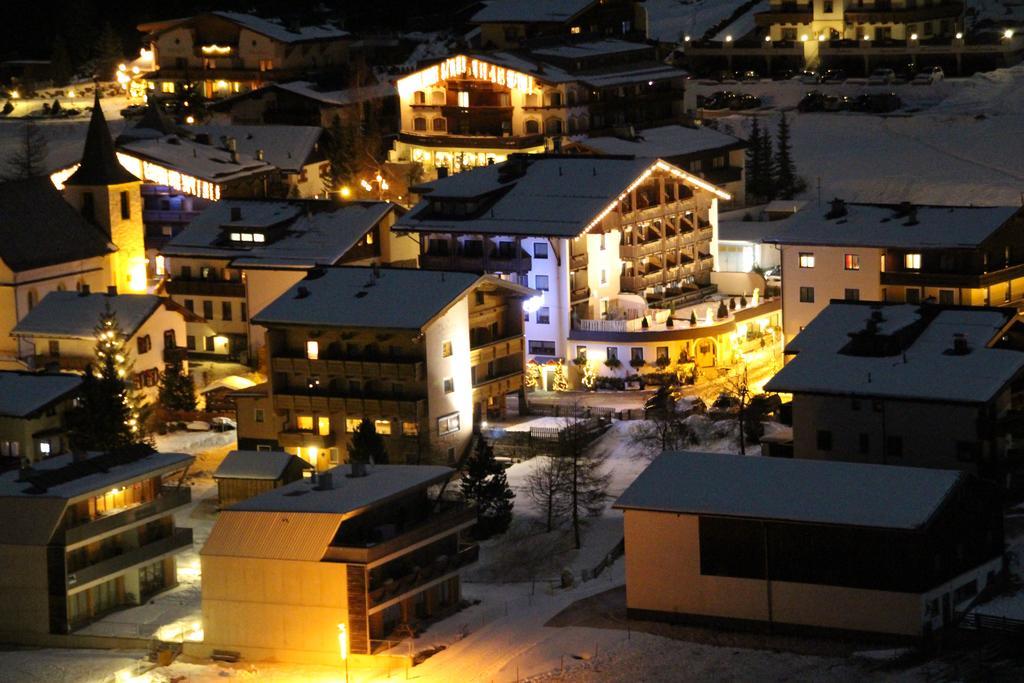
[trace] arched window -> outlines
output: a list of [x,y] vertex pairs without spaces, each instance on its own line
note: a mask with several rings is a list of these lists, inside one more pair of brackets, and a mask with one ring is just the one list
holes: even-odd
[[540,134],[540,122],[535,119],[528,119],[525,123],[525,130],[526,134]]
[[557,118],[551,118],[546,121],[545,128],[546,135],[559,135],[563,133],[563,123],[561,119]]
[[446,102],[445,92],[441,91],[431,91],[431,105],[444,105]]
[[426,104],[426,93],[423,91],[416,91],[414,94],[414,104]]
[[432,127],[433,131],[438,132],[445,132],[447,123],[445,118],[435,118],[432,122]]
[[570,90],[568,93],[568,105],[572,107],[577,105],[577,94],[575,90]]
[[427,131],[427,119],[424,117],[416,117],[414,120],[414,131]]
[[547,95],[547,105],[553,107],[558,107],[562,106],[562,97],[561,93],[557,92],[552,92]]

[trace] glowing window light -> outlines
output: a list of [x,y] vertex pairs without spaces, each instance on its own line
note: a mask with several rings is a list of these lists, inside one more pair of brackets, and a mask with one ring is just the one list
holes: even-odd
[[802,42],[807,42],[808,40],[808,36],[807,34],[803,34],[800,39],[801,39]]
[[1006,29],[1003,35],[1005,39],[1012,39],[1014,35],[1014,30],[1012,29]]
[[475,58],[470,59],[464,55],[456,55],[437,64],[398,80],[397,85],[401,97],[406,97],[417,91],[428,88],[442,81],[468,75],[478,80],[482,80],[523,92],[533,92],[536,83],[532,76]]
[[958,40],[962,40],[963,38],[963,34],[962,32],[958,32],[955,34],[955,38]]
[[910,40],[913,41],[917,41],[918,39],[918,34],[916,33],[912,33],[910,36]]
[[732,35],[727,35],[725,38],[725,42],[730,43],[728,42],[732,42],[733,38]]
[[229,46],[222,46],[215,44],[201,46],[201,52],[205,55],[224,56],[230,54],[233,49]]
[[766,35],[765,38],[765,42],[771,42],[772,40],[771,36],[770,35]]

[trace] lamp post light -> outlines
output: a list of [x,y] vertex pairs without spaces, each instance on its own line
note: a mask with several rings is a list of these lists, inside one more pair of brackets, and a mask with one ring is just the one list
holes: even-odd
[[349,683],[349,667],[348,663],[349,647],[348,636],[346,624],[339,622],[338,627],[339,631],[338,636],[340,656],[344,663],[345,667],[345,679],[346,683]]

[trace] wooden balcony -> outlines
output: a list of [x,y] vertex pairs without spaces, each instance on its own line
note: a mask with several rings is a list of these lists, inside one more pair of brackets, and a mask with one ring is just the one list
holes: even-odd
[[242,281],[210,280],[201,280],[172,279],[166,282],[166,292],[172,296],[181,296],[194,295],[233,298],[245,298],[245,285]]
[[334,447],[338,441],[335,432],[323,435],[313,431],[293,429],[295,430],[286,430],[278,433],[278,441],[281,447],[286,448],[296,447],[303,448],[307,448],[314,447],[320,449],[328,449]]
[[301,393],[297,390],[293,393],[275,391],[273,395],[275,411],[301,411],[342,412],[354,416],[393,416],[416,421],[426,417],[427,411],[427,399],[402,399],[363,397],[353,395],[333,394],[322,392],[318,394]]
[[532,268],[532,258],[524,253],[517,256],[507,256],[496,253],[489,255],[469,255],[454,253],[446,254],[424,253],[419,256],[419,268],[453,270],[463,272],[501,272],[528,273]]
[[522,354],[525,346],[522,335],[516,335],[472,347],[470,353],[470,365],[475,366],[505,357]]
[[503,396],[520,390],[523,385],[523,372],[519,370],[501,376],[486,378],[477,381],[473,387],[473,402],[477,403],[490,398]]
[[307,375],[357,377],[402,380],[407,381],[423,381],[426,376],[426,365],[424,361],[412,359],[380,361],[364,360],[321,359],[315,360],[283,356],[274,356],[271,360],[271,367],[274,372],[286,372],[292,374]]
[[193,540],[193,532],[191,528],[178,528],[170,535],[137,548],[133,548],[112,557],[68,573],[67,578],[67,588],[70,589],[100,580],[135,566],[151,563],[164,556],[191,548]]
[[156,517],[170,512],[186,505],[191,501],[191,489],[186,487],[174,488],[163,488],[153,500],[122,511],[97,518],[65,529],[63,535],[65,545],[73,545],[136,523],[151,517]]
[[581,287],[577,288],[573,288],[570,293],[570,303],[576,303],[588,300],[591,295],[591,291],[589,287]]
[[368,593],[368,606],[372,609],[405,597],[415,592],[423,586],[444,577],[456,574],[459,569],[477,561],[479,557],[479,545],[473,544],[461,549],[453,556],[441,556],[432,564],[393,582],[387,583],[381,587]]

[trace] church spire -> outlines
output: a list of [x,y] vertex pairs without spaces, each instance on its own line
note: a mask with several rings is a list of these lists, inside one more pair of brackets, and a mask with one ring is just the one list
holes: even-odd
[[138,181],[139,180],[124,168],[117,159],[112,138],[100,105],[100,88],[96,84],[94,104],[80,166],[70,178],[66,181],[65,185],[96,186],[106,186]]

